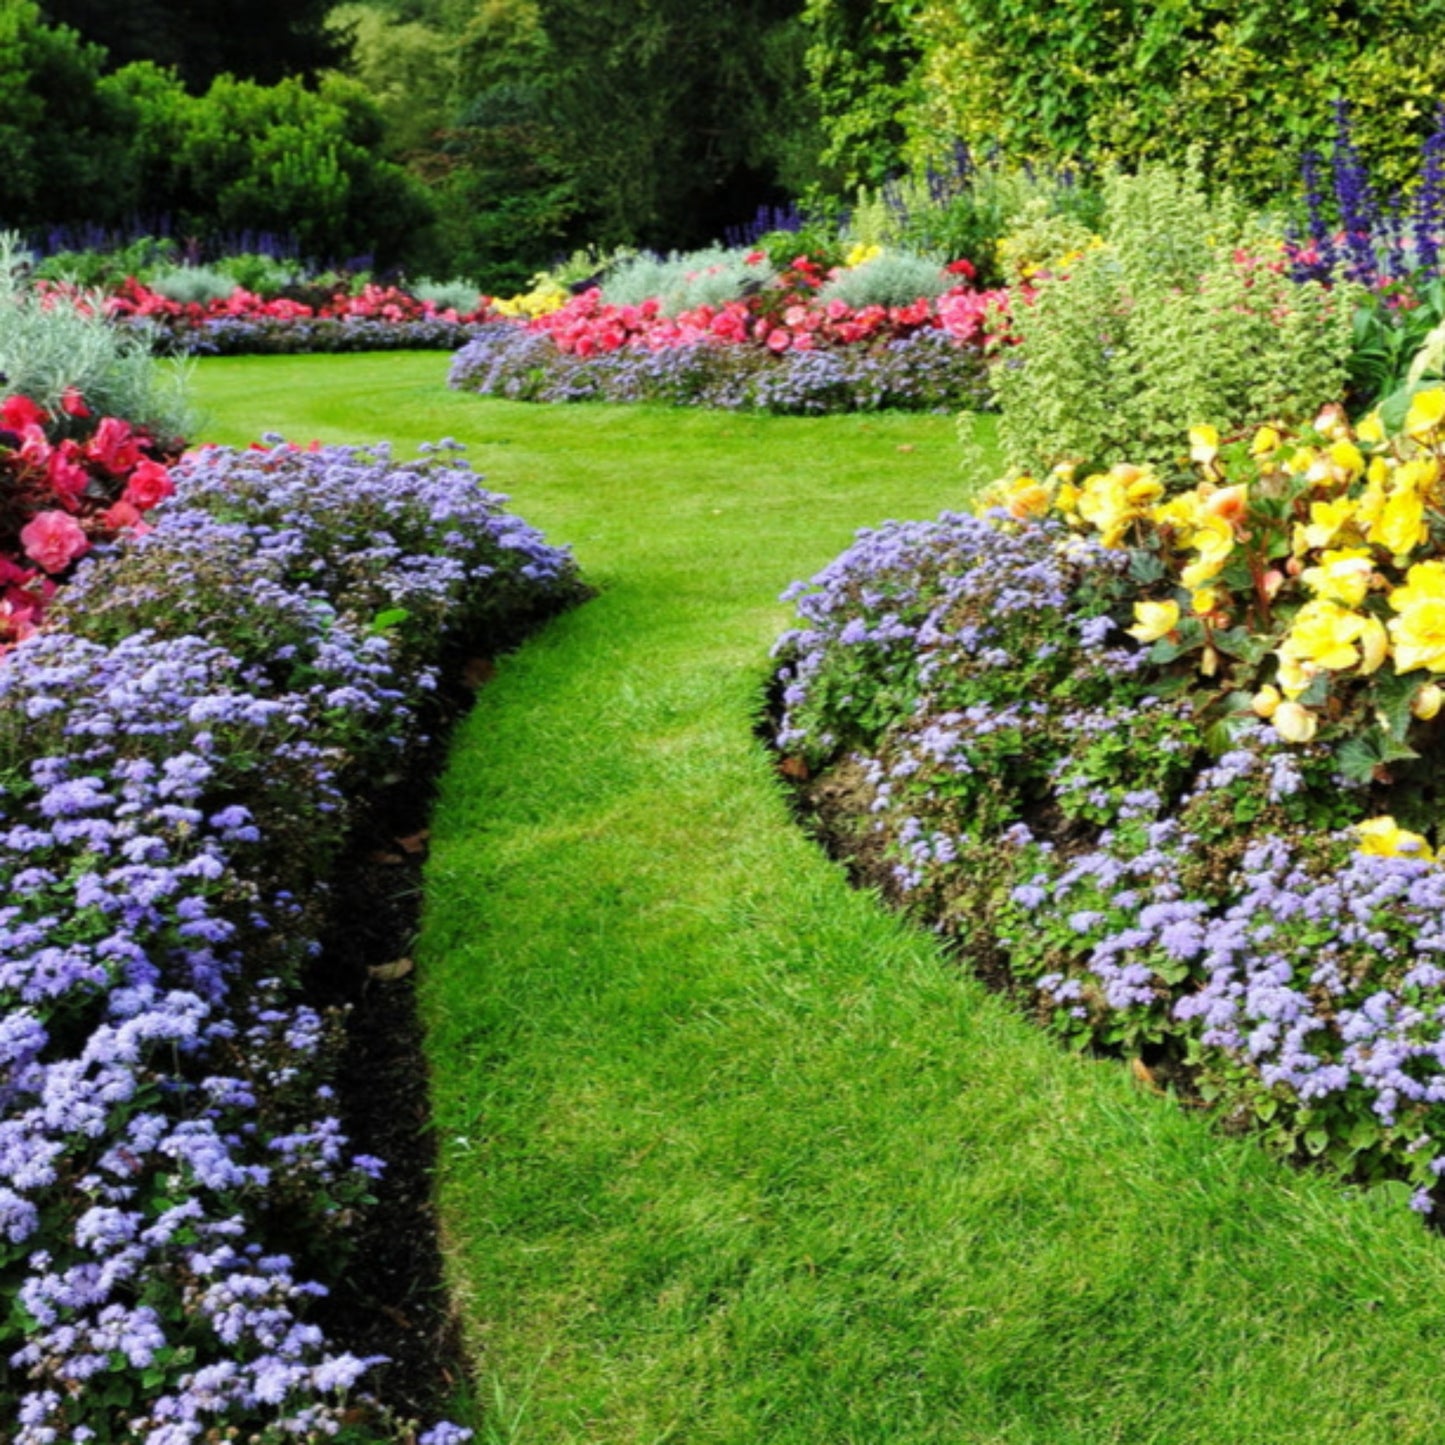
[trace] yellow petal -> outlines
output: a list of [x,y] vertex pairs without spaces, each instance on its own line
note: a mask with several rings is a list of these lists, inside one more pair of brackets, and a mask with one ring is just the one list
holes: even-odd
[[1266,685],[1255,694],[1251,701],[1252,710],[1260,717],[1266,720],[1270,719],[1282,704],[1283,700],[1278,689],[1271,685]]
[[1433,683],[1427,683],[1416,692],[1411,703],[1411,711],[1414,716],[1425,721],[1431,720],[1440,712],[1441,706],[1445,704],[1445,690]]
[[1294,743],[1306,743],[1313,739],[1317,730],[1317,722],[1314,714],[1297,702],[1287,701],[1279,704],[1273,713],[1270,720],[1277,733],[1286,741]]
[[1161,602],[1140,601],[1133,606],[1137,624],[1127,631],[1141,643],[1151,643],[1167,635],[1177,627],[1180,619],[1180,609],[1178,603],[1172,600]]
[[1445,418],[1445,388],[1436,387],[1417,393],[1412,399],[1405,421],[1405,432],[1413,438],[1423,439],[1436,429]]

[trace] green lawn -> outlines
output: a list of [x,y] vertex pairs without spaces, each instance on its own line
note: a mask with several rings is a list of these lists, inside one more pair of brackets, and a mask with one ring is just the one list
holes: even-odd
[[273,428],[301,441],[458,437],[520,513],[575,549],[600,594],[506,660],[458,736],[435,825],[418,974],[430,1040],[447,1254],[477,1367],[475,1418],[481,1440],[602,1445],[906,1445],[963,1442],[1424,1442],[1445,1439],[1445,1247],[1411,1216],[1274,1165],[1251,1144],[1218,1138],[1194,1115],[1139,1090],[1122,1069],[1066,1055],[1011,1014],[930,941],[855,892],[798,830],[751,726],[765,685],[768,645],[789,616],[776,593],[833,558],[858,526],[962,504],[953,424],[945,418],[771,419],[624,409],[538,409],[446,393],[444,357],[363,357],[206,361],[196,376],[212,439],[240,442]]

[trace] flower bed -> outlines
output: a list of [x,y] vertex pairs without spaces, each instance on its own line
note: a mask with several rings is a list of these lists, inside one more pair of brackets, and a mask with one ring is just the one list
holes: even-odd
[[809,586],[796,588],[803,623],[779,642],[784,711],[777,744],[815,768],[838,766],[866,816],[852,841],[885,852],[888,889],[969,946],[1045,1023],[1076,1044],[1124,1052],[1147,1081],[1172,1083],[1211,1103],[1230,1126],[1256,1128],[1282,1154],[1322,1159],[1350,1181],[1406,1190],[1422,1212],[1439,1205],[1445,1168],[1445,869],[1432,859],[1441,778],[1445,601],[1445,391],[1420,395],[1401,436],[1388,440],[1375,421],[1352,433],[1336,409],[1298,439],[1269,428],[1225,443],[1203,427],[1193,435],[1194,475],[1162,477],[1126,464],[1088,477],[1021,478],[996,494],[994,511],[870,532]]
[[[362,795],[415,738],[444,648],[573,597],[571,561],[503,509],[462,463],[441,456],[400,466],[382,452],[277,448],[245,453],[210,448],[183,460],[151,530],[111,556],[87,558],[51,604],[46,627],[0,658],[0,1161],[0,1270],[14,1306],[0,1330],[0,1371],[17,1445],[126,1438],[161,1445],[236,1435],[261,1441],[334,1434],[344,1418],[373,1439],[387,1421],[345,1400],[370,1363],[333,1350],[305,1311],[344,1252],[346,1226],[379,1162],[352,1156],[331,1112],[323,1075],[335,1023],[297,1002],[296,982],[325,912],[326,879]],[[440,1426],[432,1440],[462,1438]]]
[[[267,299],[238,286],[227,297],[207,302],[173,301],[132,278],[104,299],[105,314],[120,323],[150,327],[163,349],[199,355],[403,349],[455,349],[466,342],[492,313],[484,302],[468,313],[440,306],[393,286],[365,285],[356,295],[340,289],[309,302],[283,297]],[[74,291],[62,285],[41,283],[51,296],[75,296]]]
[[952,410],[986,401],[985,349],[1001,330],[1006,293],[975,291],[966,279],[933,297],[921,297],[902,305],[873,304],[856,307],[826,292],[828,275],[803,255],[781,274],[742,297],[668,313],[656,297],[634,305],[609,304],[595,286],[546,314],[487,325],[455,358],[450,383],[457,388],[533,401],[636,401],[795,413],[877,409]]

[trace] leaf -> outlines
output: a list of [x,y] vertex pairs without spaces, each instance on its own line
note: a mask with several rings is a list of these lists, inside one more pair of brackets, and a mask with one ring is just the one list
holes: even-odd
[[1268,1122],[1274,1117],[1278,1109],[1278,1100],[1271,1096],[1263,1096],[1254,1101],[1254,1110],[1256,1115],[1262,1122]]
[[404,837],[397,837],[394,841],[405,853],[413,856],[425,853],[429,837],[429,829],[423,829],[415,833]]
[[1254,635],[1241,626],[1221,632],[1216,632],[1213,638],[1214,644],[1221,652],[1250,664],[1258,662],[1271,647],[1270,639]]
[[794,756],[784,757],[779,766],[780,770],[784,776],[796,781],[806,781],[811,774],[807,763],[802,757]]
[[1325,1151],[1330,1141],[1329,1131],[1323,1128],[1316,1128],[1307,1131],[1303,1137],[1304,1146],[1312,1156],[1319,1156]]
[[409,958],[402,958],[389,963],[369,967],[368,972],[369,977],[379,982],[391,982],[400,980],[410,974],[414,968],[414,961]]
[[1390,673],[1377,678],[1374,691],[1378,704],[1378,714],[1382,727],[1395,742],[1403,743],[1413,719],[1411,704],[1420,684],[1418,675]]

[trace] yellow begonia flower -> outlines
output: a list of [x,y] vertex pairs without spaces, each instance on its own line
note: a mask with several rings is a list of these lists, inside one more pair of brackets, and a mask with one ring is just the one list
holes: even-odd
[[1433,672],[1445,672],[1445,600],[1422,600],[1407,607],[1389,623],[1389,634],[1393,643],[1396,671],[1402,674],[1423,666]]
[[1319,670],[1316,665],[1277,651],[1279,687],[1287,697],[1293,699],[1303,694],[1309,687]]
[[1266,425],[1259,428],[1252,442],[1250,450],[1253,456],[1260,457],[1275,451],[1281,444],[1281,435],[1274,427]]
[[1347,440],[1339,440],[1331,446],[1329,455],[1337,470],[1342,476],[1342,480],[1349,481],[1363,473],[1366,464],[1363,455],[1353,443]]
[[1356,429],[1356,435],[1358,440],[1370,445],[1379,445],[1384,443],[1386,439],[1384,427],[1378,412],[1372,412],[1359,423]]
[[1415,694],[1411,702],[1411,711],[1414,716],[1425,722],[1434,718],[1445,703],[1445,690],[1432,682],[1421,687]]
[[1431,456],[1413,457],[1399,466],[1394,473],[1394,489],[1399,490],[1412,490],[1424,496],[1428,492],[1438,476],[1439,470],[1438,462]]
[[1423,602],[1434,601],[1445,601],[1445,561],[1431,559],[1411,565],[1406,575],[1405,584],[1390,591],[1389,604],[1397,613]]
[[1210,425],[1202,425],[1189,428],[1188,435],[1191,449],[1190,454],[1191,460],[1201,465],[1207,465],[1215,459],[1218,453],[1219,437],[1217,429]]
[[1270,717],[1271,724],[1282,738],[1291,743],[1305,743],[1312,740],[1317,730],[1317,721],[1314,714],[1297,702],[1287,701],[1279,704]]
[[1219,604],[1219,594],[1214,588],[1203,588],[1193,592],[1191,599],[1191,607],[1194,614],[1205,615],[1213,612]]
[[1366,675],[1371,674],[1380,668],[1389,654],[1389,640],[1384,623],[1378,617],[1365,617],[1363,629],[1357,641],[1361,652],[1361,672]]
[[1429,861],[1434,857],[1427,841],[1420,835],[1400,828],[1392,816],[1386,815],[1370,819],[1356,825],[1354,830],[1359,839],[1360,851],[1370,855],[1384,857],[1406,857]]
[[1252,697],[1251,704],[1252,709],[1261,719],[1269,720],[1274,714],[1282,703],[1283,699],[1278,689],[1271,685],[1265,685]]
[[1425,521],[1423,500],[1417,491],[1412,488],[1394,492],[1388,497],[1379,515],[1369,529],[1368,541],[1384,546],[1399,559],[1406,556],[1429,537]]
[[1148,644],[1166,636],[1177,627],[1180,619],[1180,607],[1173,599],[1162,602],[1139,601],[1134,604],[1135,626],[1128,629],[1129,634],[1142,643]]
[[862,265],[876,258],[882,254],[882,248],[876,244],[868,245],[860,242],[854,245],[845,256],[844,261],[845,266],[851,268]]
[[1429,436],[1445,419],[1445,388],[1435,387],[1416,394],[1412,399],[1406,416],[1404,429],[1411,438],[1422,439]]
[[1321,501],[1312,502],[1310,506],[1310,522],[1302,527],[1306,549],[1317,549],[1329,546],[1341,529],[1353,519],[1356,510],[1355,503],[1346,496],[1331,502]]
[[1360,661],[1360,653],[1355,644],[1364,630],[1366,619],[1330,601],[1315,599],[1300,609],[1279,649],[1280,655],[1332,671],[1337,671],[1352,667]]
[[1048,513],[1051,503],[1050,489],[1029,476],[1020,476],[1011,484],[1004,504],[1008,512],[1016,518],[1043,517]]
[[1200,498],[1196,492],[1190,491],[1178,495],[1154,508],[1150,519],[1159,527],[1170,527],[1188,536],[1196,525],[1200,514]]
[[1366,596],[1373,571],[1372,554],[1369,549],[1344,549],[1324,552],[1319,566],[1303,569],[1299,579],[1320,598],[1352,607],[1360,606]]

